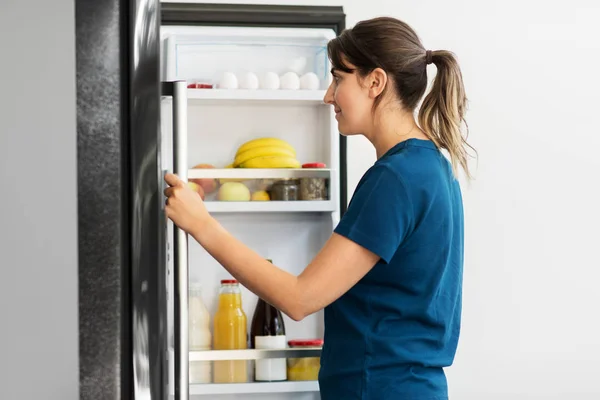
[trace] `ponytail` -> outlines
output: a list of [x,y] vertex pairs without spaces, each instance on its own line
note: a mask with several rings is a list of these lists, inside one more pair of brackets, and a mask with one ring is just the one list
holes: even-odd
[[331,40],[328,45],[328,54],[334,68],[344,71],[349,71],[347,63],[352,64],[361,76],[365,76],[376,68],[381,68],[393,77],[394,88],[402,106],[406,111],[414,112],[426,91],[428,82],[426,65],[433,63],[438,69],[430,92],[422,102],[418,117],[419,126],[437,147],[448,152],[451,160],[453,172],[456,177],[461,167],[469,180],[471,176],[468,166],[468,158],[467,147],[471,148],[461,130],[465,115],[467,102],[461,72],[454,54],[448,51],[430,51],[425,49],[415,31],[405,22],[389,17],[378,17],[368,20],[359,22],[352,28],[341,33],[341,35]]
[[454,176],[458,176],[458,167],[462,168],[468,179],[472,178],[468,165],[468,159],[467,147],[474,149],[467,143],[466,138],[469,130],[463,137],[462,130],[462,122],[466,124],[465,117],[467,100],[463,84],[462,75],[457,61],[453,53],[441,50],[427,53],[427,60],[436,65],[437,73],[430,91],[423,101],[419,111],[418,120],[421,127],[438,148],[447,150],[450,156]]

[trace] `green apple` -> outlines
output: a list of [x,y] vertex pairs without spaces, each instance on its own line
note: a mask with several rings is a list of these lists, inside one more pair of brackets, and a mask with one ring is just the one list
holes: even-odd
[[218,192],[218,201],[250,201],[251,197],[251,193],[247,186],[242,183],[238,182],[226,182],[221,185]]

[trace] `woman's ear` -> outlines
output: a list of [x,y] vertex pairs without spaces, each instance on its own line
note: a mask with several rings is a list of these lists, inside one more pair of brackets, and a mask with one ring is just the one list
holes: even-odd
[[375,68],[367,77],[365,84],[366,84],[369,91],[369,98],[373,99],[377,98],[384,90],[387,84],[388,80],[387,73],[383,69],[379,68]]

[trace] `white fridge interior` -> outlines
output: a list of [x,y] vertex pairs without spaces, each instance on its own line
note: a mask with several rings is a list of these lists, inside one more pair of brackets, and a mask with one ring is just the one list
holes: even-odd
[[[334,30],[303,28],[250,28],[228,27],[162,26],[161,31],[161,81],[185,80],[190,84],[200,82],[213,88],[188,88],[188,178],[247,179],[243,182],[252,190],[259,190],[263,184],[284,178],[325,177],[328,183],[328,198],[324,200],[264,201],[220,201],[216,191],[206,195],[205,204],[214,217],[237,238],[265,258],[272,259],[274,264],[296,275],[300,273],[322,247],[339,220],[339,137],[332,107],[323,103],[324,91],[330,83],[326,44],[335,34]],[[190,384],[190,398],[226,400],[235,399],[319,400],[317,381],[253,382],[250,372],[248,383],[218,384]],[[249,140],[261,137],[283,138],[294,147],[299,163],[321,162],[326,164],[326,168],[314,169],[286,168],[260,169],[224,168],[233,162],[237,148]],[[189,243],[189,280],[202,284],[202,297],[212,319],[217,309],[220,280],[232,277],[191,237]],[[317,75],[319,82],[318,88],[278,89],[263,89],[262,84],[266,72],[274,72],[280,77],[291,70],[300,77],[309,71]],[[318,312],[297,323],[285,315],[286,340],[323,338],[323,314]],[[164,171],[172,171],[172,150],[171,99],[166,97],[161,100],[161,159]],[[173,395],[173,257],[171,244],[168,249],[169,347],[169,388]],[[241,82],[249,71],[257,75],[261,84],[257,89],[223,89],[221,78],[224,72],[232,72]],[[242,286],[242,300],[249,330],[257,297]],[[211,164],[215,169],[191,169],[197,164]],[[173,238],[173,227],[169,222],[167,237]],[[252,372],[252,361],[248,361],[248,371]]]

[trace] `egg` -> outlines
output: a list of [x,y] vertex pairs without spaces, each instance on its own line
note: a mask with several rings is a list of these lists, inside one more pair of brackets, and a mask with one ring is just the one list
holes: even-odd
[[239,87],[242,89],[258,89],[259,85],[259,81],[257,75],[251,72],[247,72],[241,76],[241,78],[239,82]]
[[315,73],[311,72],[309,72],[301,76],[300,81],[300,88],[304,90],[318,90],[320,86],[320,82],[318,77]]
[[280,85],[280,80],[278,75],[274,72],[268,72],[264,74],[260,83],[260,87],[263,89],[271,90],[275,90],[279,89]]
[[219,88],[224,89],[237,89],[238,87],[238,80],[235,74],[231,72],[224,72],[221,77],[220,81],[219,82]]
[[281,88],[285,90],[296,90],[300,88],[300,80],[298,75],[294,72],[288,72],[286,73],[280,77],[281,84]]

